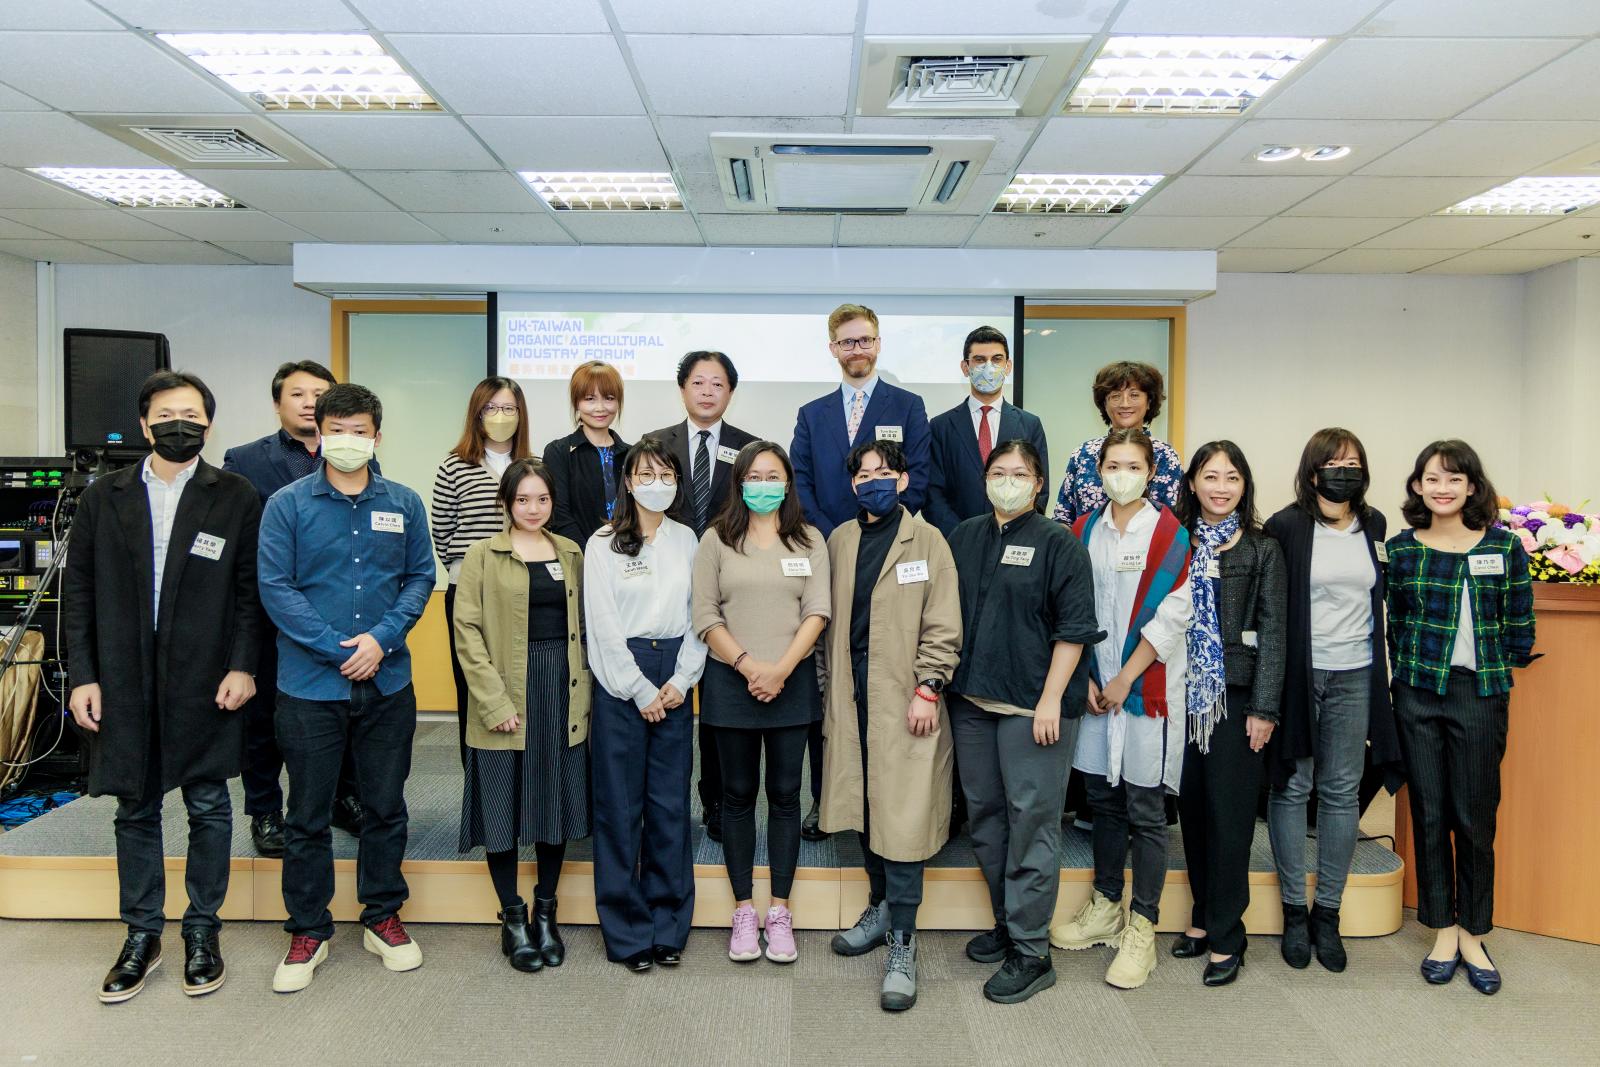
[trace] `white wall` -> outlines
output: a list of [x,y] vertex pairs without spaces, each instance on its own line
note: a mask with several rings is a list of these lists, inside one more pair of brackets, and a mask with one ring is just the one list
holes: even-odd
[[33,262],[0,253],[0,456],[33,456],[36,448],[37,370],[37,323],[36,268]]
[[1525,385],[1521,400],[1521,424],[1525,432],[1518,501],[1541,499],[1546,494],[1575,508],[1587,500],[1591,510],[1600,505],[1600,426],[1595,417],[1594,404],[1600,396],[1600,261],[1585,258],[1557,265],[1527,275],[1523,341]]

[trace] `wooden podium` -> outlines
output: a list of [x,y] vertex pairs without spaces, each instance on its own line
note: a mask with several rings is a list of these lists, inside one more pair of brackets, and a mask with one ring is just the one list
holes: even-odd
[[[1597,798],[1600,771],[1600,588],[1535,582],[1536,650],[1544,656],[1527,669],[1516,671],[1511,695],[1508,745],[1502,768],[1502,794],[1496,838],[1495,926],[1600,944],[1600,802]],[[1404,902],[1409,908],[1417,905],[1408,800],[1403,791],[1396,802],[1396,845],[1405,862]]]

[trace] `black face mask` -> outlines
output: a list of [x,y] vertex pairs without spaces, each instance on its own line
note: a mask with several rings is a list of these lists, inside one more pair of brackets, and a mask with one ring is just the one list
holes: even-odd
[[1332,503],[1339,504],[1347,503],[1356,497],[1361,491],[1364,473],[1360,468],[1342,467],[1322,467],[1317,473],[1317,494]]
[[153,442],[153,449],[156,454],[169,462],[186,463],[198,456],[204,446],[207,427],[203,424],[182,419],[173,419],[148,426]]

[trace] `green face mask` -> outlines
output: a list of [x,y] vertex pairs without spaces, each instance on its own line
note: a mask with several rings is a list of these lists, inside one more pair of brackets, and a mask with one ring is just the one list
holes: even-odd
[[781,482],[744,482],[741,487],[742,500],[750,510],[758,514],[768,514],[774,511],[780,506],[786,495],[787,485]]

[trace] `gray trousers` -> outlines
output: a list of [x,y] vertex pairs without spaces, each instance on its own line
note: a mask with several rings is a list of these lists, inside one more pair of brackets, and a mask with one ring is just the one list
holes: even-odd
[[995,714],[978,708],[957,694],[950,695],[949,708],[955,746],[968,808],[969,829],[975,852],[986,881],[996,922],[1004,924],[1017,948],[1028,955],[1049,958],[1048,931],[1054,912],[1060,883],[1060,819],[1079,720],[1062,719],[1059,741],[1047,746],[1034,743],[1032,717]]

